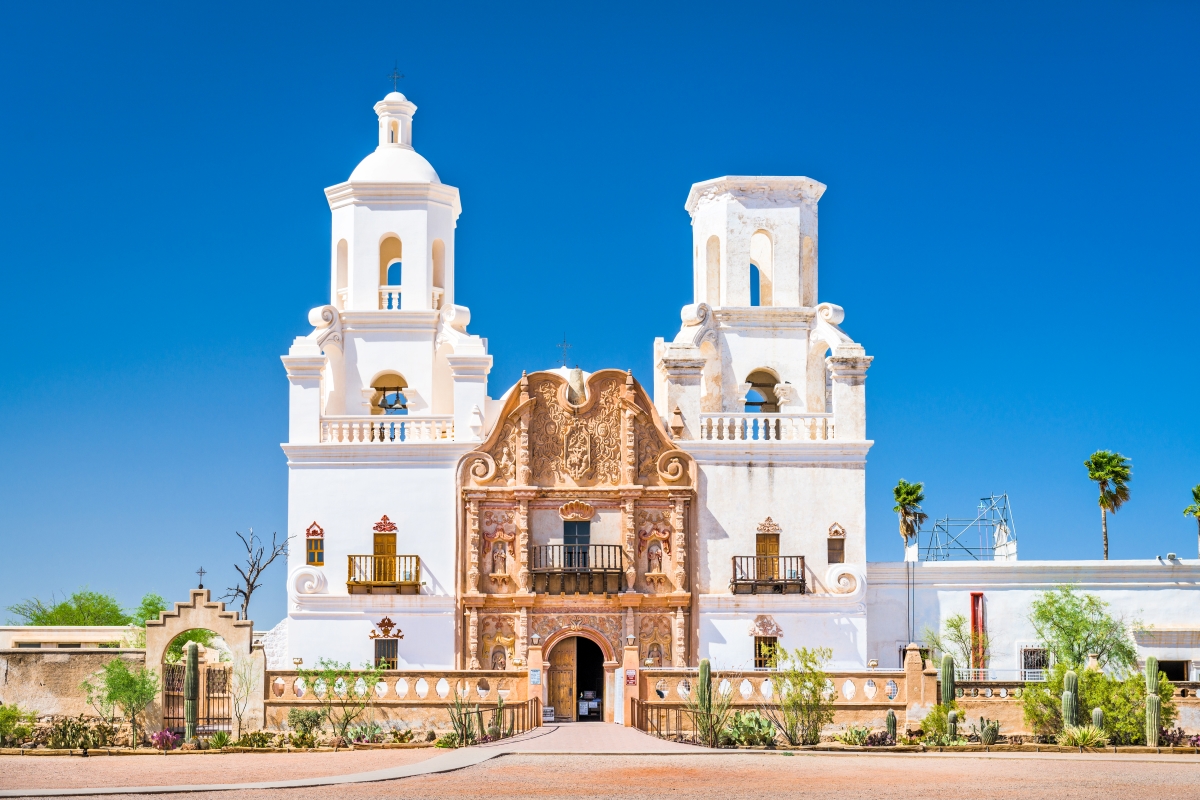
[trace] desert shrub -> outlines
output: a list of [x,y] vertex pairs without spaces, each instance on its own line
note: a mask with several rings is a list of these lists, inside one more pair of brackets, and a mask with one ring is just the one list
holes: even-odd
[[33,732],[33,724],[36,718],[36,712],[28,711],[22,711],[17,704],[0,705],[0,746],[6,747],[19,745],[29,739]]
[[1057,737],[1057,744],[1067,746],[1090,747],[1102,747],[1108,744],[1108,739],[1105,735],[1103,730],[1090,724],[1076,727],[1067,726]]
[[393,743],[408,743],[414,741],[414,732],[408,728],[397,728],[392,729],[390,732],[390,738]]
[[[1104,733],[1113,745],[1136,745],[1144,742],[1145,677],[1139,673],[1130,673],[1124,679],[1093,670],[1077,671],[1079,691],[1078,706],[1082,714],[1089,714],[1096,706],[1104,711]],[[1034,733],[1052,739],[1063,730],[1061,707],[1063,679],[1068,666],[1060,663],[1054,666],[1045,682],[1027,684],[1024,694],[1024,716]],[[1173,701],[1174,686],[1160,674],[1159,691],[1161,702],[1161,719],[1164,727],[1169,727],[1176,719],[1176,708]]]
[[49,736],[49,747],[53,749],[77,749],[91,747],[89,726],[82,714],[77,718],[63,718],[52,724]]
[[845,731],[835,737],[836,740],[849,745],[861,746],[865,744],[871,732],[869,728],[862,726],[849,725]]
[[757,711],[743,712],[738,711],[733,714],[722,735],[722,744],[737,746],[774,746],[776,733],[774,723],[767,717]]
[[273,746],[276,736],[268,731],[256,731],[243,733],[236,742],[234,746],[249,748],[267,748]]
[[157,732],[151,738],[151,742],[154,748],[165,751],[174,749],[179,744],[180,738],[168,730],[163,729]]
[[1188,736],[1182,728],[1169,729],[1164,727],[1160,728],[1159,739],[1159,745],[1172,747],[1190,745]]
[[819,744],[822,727],[833,720],[836,694],[824,668],[832,656],[830,648],[800,648],[789,652],[781,648],[776,653],[775,662],[776,676],[772,679],[775,689],[769,701],[762,709],[791,746]]
[[871,732],[863,742],[863,746],[871,747],[892,746],[896,744],[895,740],[888,734],[886,730]]
[[373,721],[355,725],[350,727],[347,734],[347,738],[354,742],[369,743],[376,743],[382,741],[383,735],[383,730],[380,725]]
[[459,746],[457,733],[449,732],[436,739],[435,746],[441,748],[455,748]]
[[320,710],[307,710],[294,707],[289,710],[287,719],[288,725],[298,734],[312,737],[320,728],[324,716]]
[[209,738],[208,743],[209,747],[216,749],[221,749],[230,745],[231,741],[231,737],[229,733],[225,731],[217,731]]

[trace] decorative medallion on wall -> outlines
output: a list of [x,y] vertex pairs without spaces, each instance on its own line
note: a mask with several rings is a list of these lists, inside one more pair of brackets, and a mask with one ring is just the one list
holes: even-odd
[[845,537],[845,530],[839,523],[835,522],[828,528],[828,533],[829,537]]
[[385,514],[373,527],[374,532],[397,532],[397,526],[389,520],[388,516]]
[[655,540],[661,540],[663,550],[670,555],[670,538],[674,530],[669,519],[668,512],[661,510],[642,510],[637,513],[638,531],[638,551],[639,555],[646,550],[649,544]]
[[315,521],[306,529],[306,538],[322,538],[324,534],[323,528]]
[[780,534],[782,529],[781,526],[774,522],[769,515],[764,521],[757,526],[757,532],[761,534]]
[[758,615],[749,629],[748,635],[758,637],[783,637],[783,630],[770,615]]
[[560,507],[559,511],[561,518],[565,521],[587,521],[593,518],[595,510],[593,506],[585,502],[578,500],[572,500]]
[[404,635],[389,618],[386,616],[378,622],[377,626],[382,633],[377,633],[373,628],[369,636],[370,639],[403,639]]

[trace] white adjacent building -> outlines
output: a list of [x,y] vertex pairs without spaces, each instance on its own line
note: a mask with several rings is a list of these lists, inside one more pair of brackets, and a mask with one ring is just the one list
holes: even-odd
[[310,311],[311,332],[296,339],[283,359],[290,387],[288,532],[300,543],[289,555],[288,618],[272,635],[276,667],[323,657],[358,663],[379,660],[404,668],[507,670],[524,665],[531,642],[546,652],[550,700],[577,713],[574,697],[591,690],[609,706],[624,647],[638,646],[639,664],[684,666],[707,656],[718,666],[750,668],[770,645],[830,647],[835,668],[898,667],[901,646],[955,613],[988,627],[996,668],[1025,669],[1035,646],[1026,617],[1034,593],[1068,581],[1099,594],[1148,627],[1138,633],[1139,652],[1181,664],[1189,679],[1200,653],[1200,625],[1190,619],[1200,564],[1180,561],[1032,563],[1011,561],[866,564],[865,472],[870,448],[865,415],[866,379],[872,358],[843,328],[844,309],[818,298],[818,204],[826,186],[806,177],[723,177],[694,184],[685,202],[693,227],[694,302],[683,308],[678,334],[655,342],[652,392],[621,370],[536,370],[489,398],[487,340],[467,331],[471,312],[455,302],[455,230],[461,200],[412,145],[414,105],[395,91],[376,104],[379,143],[343,183],[326,189],[332,217],[329,302]]

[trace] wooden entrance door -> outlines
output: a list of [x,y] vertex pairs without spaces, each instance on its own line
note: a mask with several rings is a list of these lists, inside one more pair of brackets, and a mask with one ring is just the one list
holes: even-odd
[[374,536],[374,573],[373,580],[379,582],[393,582],[397,580],[396,573],[396,533],[380,533],[376,532]]
[[577,693],[576,688],[577,637],[570,637],[557,644],[551,652],[548,679],[548,705],[554,706],[556,719],[575,720],[577,711],[576,700]]
[[763,534],[756,534],[756,580],[779,580],[779,534]]

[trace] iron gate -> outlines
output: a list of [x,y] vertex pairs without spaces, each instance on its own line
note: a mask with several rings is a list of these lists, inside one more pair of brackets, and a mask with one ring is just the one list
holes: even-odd
[[[210,735],[220,730],[232,732],[232,721],[230,688],[231,668],[227,665],[206,665],[199,666],[200,687],[197,712],[197,735]],[[165,664],[163,674],[163,728],[182,735],[185,728],[183,688],[184,684],[185,664]]]

